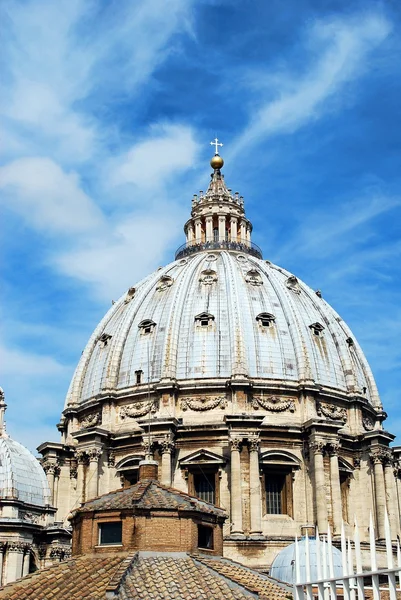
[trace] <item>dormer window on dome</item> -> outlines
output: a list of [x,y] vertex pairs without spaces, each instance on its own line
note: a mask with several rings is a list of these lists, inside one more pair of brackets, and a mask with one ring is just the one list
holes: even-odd
[[112,337],[111,335],[107,333],[103,333],[98,339],[98,340],[100,344],[103,348],[107,346],[109,342]]
[[173,285],[174,281],[172,277],[168,276],[164,276],[162,277],[161,277],[157,285],[156,290],[159,291],[163,291],[167,289]]
[[141,331],[141,333],[145,335],[147,334],[151,334],[155,328],[156,324],[155,322],[149,319],[148,319],[141,321],[138,326],[138,327]]
[[322,335],[322,333],[324,330],[325,329],[323,325],[322,325],[318,322],[312,323],[314,324],[309,325],[309,327],[314,335],[318,337]]
[[124,299],[125,303],[126,303],[130,302],[134,296],[136,291],[136,288],[134,287],[130,287],[127,292],[126,294],[125,301]]
[[260,326],[265,327],[269,327],[274,324],[275,320],[275,316],[269,313],[265,312],[258,315],[257,314],[256,321],[258,322]]
[[256,269],[251,269],[253,270],[248,271],[245,277],[246,282],[254,286],[259,286],[263,284],[263,282],[262,278],[260,274]]
[[215,319],[215,318],[212,314],[205,312],[196,315],[195,318],[195,324],[198,326],[203,327],[207,327],[212,324]]
[[294,276],[290,276],[286,281],[286,285],[288,289],[289,289],[295,293],[299,294],[301,293],[301,289],[299,285],[298,279]]

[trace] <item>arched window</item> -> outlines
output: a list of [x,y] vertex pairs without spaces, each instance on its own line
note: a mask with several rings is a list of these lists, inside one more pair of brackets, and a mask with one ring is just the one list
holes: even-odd
[[139,481],[139,465],[140,461],[144,459],[144,455],[137,455],[123,458],[116,466],[116,470],[120,477],[122,486],[125,488],[135,484]]
[[212,324],[215,319],[215,318],[212,314],[205,312],[204,312],[195,316],[195,324],[198,326],[203,327],[207,327]]
[[138,326],[141,331],[141,333],[145,335],[150,334],[152,333],[156,325],[156,323],[149,319],[148,319],[141,321]]

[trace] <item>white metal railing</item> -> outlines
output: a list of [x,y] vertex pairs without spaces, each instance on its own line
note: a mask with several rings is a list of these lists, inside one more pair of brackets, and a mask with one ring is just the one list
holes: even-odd
[[[353,543],[345,535],[344,521],[342,524],[341,539],[342,567],[342,576],[334,575],[333,549],[331,533],[329,526],[327,537],[324,541],[320,540],[318,530],[316,534],[317,579],[312,582],[311,577],[310,548],[309,541],[307,534],[305,540],[305,555],[306,581],[301,581],[300,558],[300,550],[298,539],[295,540],[295,582],[293,588],[293,595],[295,600],[315,600],[336,600],[338,595],[346,600],[366,600],[365,591],[369,591],[369,596],[376,600],[380,600],[382,591],[387,591],[390,600],[397,600],[397,591],[401,591],[400,583],[401,563],[401,554],[399,541],[397,539],[396,554],[397,567],[394,563],[393,546],[388,516],[386,511],[384,524],[387,568],[378,570],[377,563],[375,533],[372,515],[370,515],[369,540],[370,550],[370,570],[363,572],[359,532],[356,518],[354,528]],[[378,585],[383,577],[387,579],[387,584]],[[372,585],[365,585],[365,579],[371,579]]]

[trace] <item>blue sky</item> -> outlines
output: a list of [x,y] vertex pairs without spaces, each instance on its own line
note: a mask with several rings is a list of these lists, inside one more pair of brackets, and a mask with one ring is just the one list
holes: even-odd
[[398,1],[288,0],[154,0],[150,2],[83,0],[4,0],[2,4],[2,154],[0,167],[2,263],[0,370],[7,403],[7,426],[11,435],[32,449],[45,440],[59,441],[57,428],[71,375],[92,330],[114,300],[144,275],[172,259],[175,248],[184,241],[182,227],[189,214],[192,194],[208,186],[211,139],[217,135],[224,142],[225,174],[228,185],[245,196],[247,215],[254,224],[253,240],[263,248],[265,257],[295,273],[313,288],[317,288],[349,324],[370,361],[388,417],[386,428],[401,437],[401,418],[398,411],[401,382],[401,272],[401,129],[400,9]]

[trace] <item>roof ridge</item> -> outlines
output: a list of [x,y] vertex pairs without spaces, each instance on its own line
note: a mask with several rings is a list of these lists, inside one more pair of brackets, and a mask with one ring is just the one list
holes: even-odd
[[106,588],[106,597],[111,598],[116,597],[125,581],[126,578],[130,573],[135,564],[138,562],[138,552],[136,552],[132,555],[130,555],[120,562],[115,571],[110,579],[108,584]]

